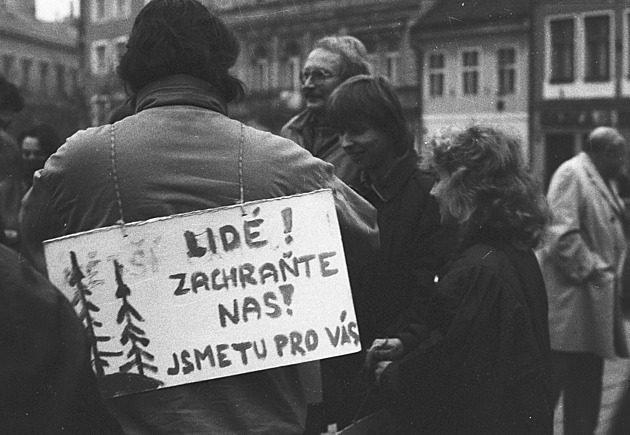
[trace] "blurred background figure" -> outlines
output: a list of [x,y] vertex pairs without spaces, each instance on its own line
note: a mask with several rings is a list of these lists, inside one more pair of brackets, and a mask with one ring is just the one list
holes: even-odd
[[123,434],[120,426],[109,413],[100,395],[95,376],[91,368],[91,355],[85,331],[68,300],[45,277],[38,273],[18,253],[0,245],[0,341],[2,350],[0,354],[0,434]]
[[549,296],[549,322],[552,351],[554,399],[556,404],[563,393],[564,434],[593,434],[597,428],[602,394],[604,359],[627,358],[629,354],[624,330],[620,299],[622,285],[621,280],[627,249],[625,230],[627,226],[625,207],[613,181],[620,173],[627,154],[627,142],[616,129],[609,127],[598,127],[590,133],[585,150],[561,165],[553,175],[547,196],[553,215],[544,246],[538,253]]
[[372,67],[368,60],[367,50],[361,41],[351,36],[328,36],[317,41],[307,58],[300,76],[302,94],[306,103],[306,108],[292,119],[282,128],[281,135],[294,141],[307,150],[314,156],[334,165],[336,175],[348,185],[355,186],[359,180],[359,169],[341,148],[338,135],[329,125],[326,115],[326,105],[330,95],[336,87],[352,76],[371,73]]
[[62,142],[59,135],[52,126],[45,124],[40,124],[21,132],[18,136],[18,142],[20,147],[22,162],[22,170],[23,174],[22,181],[22,189],[23,195],[32,186],[33,176],[36,171],[43,168],[45,161],[61,146]]
[[22,110],[24,106],[24,101],[16,86],[9,82],[2,76],[0,76],[0,229],[0,242],[15,248],[19,245],[18,218],[22,196],[21,183],[21,163],[19,147],[16,141],[8,134],[7,130],[12,122],[14,115]]

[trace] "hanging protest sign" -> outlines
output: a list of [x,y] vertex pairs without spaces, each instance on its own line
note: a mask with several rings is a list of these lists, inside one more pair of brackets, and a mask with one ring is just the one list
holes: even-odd
[[91,343],[93,366],[104,396],[115,396],[321,359],[360,351],[360,343],[334,201],[330,189],[305,194],[259,201],[105,228],[46,241],[44,246],[49,278],[71,301],[85,326]]

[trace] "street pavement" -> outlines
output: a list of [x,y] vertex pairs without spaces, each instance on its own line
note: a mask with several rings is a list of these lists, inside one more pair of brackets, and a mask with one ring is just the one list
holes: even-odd
[[[611,420],[617,409],[618,404],[624,389],[628,387],[630,376],[630,359],[618,359],[616,360],[606,360],[604,368],[604,382],[603,393],[598,426],[596,435],[608,435],[610,428]],[[554,435],[562,435],[562,397],[555,412],[554,431]],[[630,341],[630,316],[626,315],[625,322],[626,336]]]

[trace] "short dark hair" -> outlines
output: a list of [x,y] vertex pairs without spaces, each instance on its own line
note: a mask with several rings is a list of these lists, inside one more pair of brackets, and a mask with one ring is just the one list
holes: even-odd
[[402,106],[393,88],[386,78],[379,76],[358,75],[350,78],[337,87],[330,96],[326,113],[333,129],[339,132],[360,130],[366,127],[372,127],[384,133],[389,137],[397,155],[402,155],[413,148],[413,135],[404,116]]
[[208,82],[215,87],[228,103],[244,94],[244,84],[229,73],[229,69],[234,66],[240,51],[240,46],[234,34],[219,17],[202,4],[195,0],[151,0],[139,13],[135,20],[127,45],[127,50],[121,59],[117,69],[118,74],[134,94],[146,85],[161,78],[177,74],[187,74]]
[[22,110],[24,106],[24,101],[17,87],[6,79],[6,78],[0,75],[0,110],[6,110],[14,112],[18,112]]
[[447,187],[446,206],[449,212],[460,225],[461,236],[465,240],[480,234],[488,235],[494,238],[521,242],[533,248],[539,243],[550,216],[546,200],[540,188],[526,168],[522,157],[520,141],[514,137],[492,127],[474,125],[461,131],[452,130],[442,135],[436,135],[429,142],[429,149],[425,163],[436,169],[442,169],[452,176]]
[[319,48],[324,49],[333,53],[338,54],[341,58],[341,66],[340,77],[342,81],[357,75],[366,75],[371,73],[372,67],[368,59],[367,51],[363,43],[355,37],[347,35],[329,36],[321,38],[314,45],[313,50]]
[[51,125],[45,124],[39,124],[21,132],[17,138],[20,148],[25,137],[33,137],[38,139],[39,145],[47,158],[57,151],[57,149],[62,145],[62,141],[59,135]]

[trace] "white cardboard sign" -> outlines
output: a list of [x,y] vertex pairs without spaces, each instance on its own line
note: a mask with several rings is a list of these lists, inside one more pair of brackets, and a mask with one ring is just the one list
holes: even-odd
[[311,193],[189,213],[119,226],[104,228],[51,240],[44,243],[49,278],[71,301],[88,332],[92,348],[93,366],[104,396],[115,396],[321,359],[360,351],[360,341],[334,202],[330,189]]

